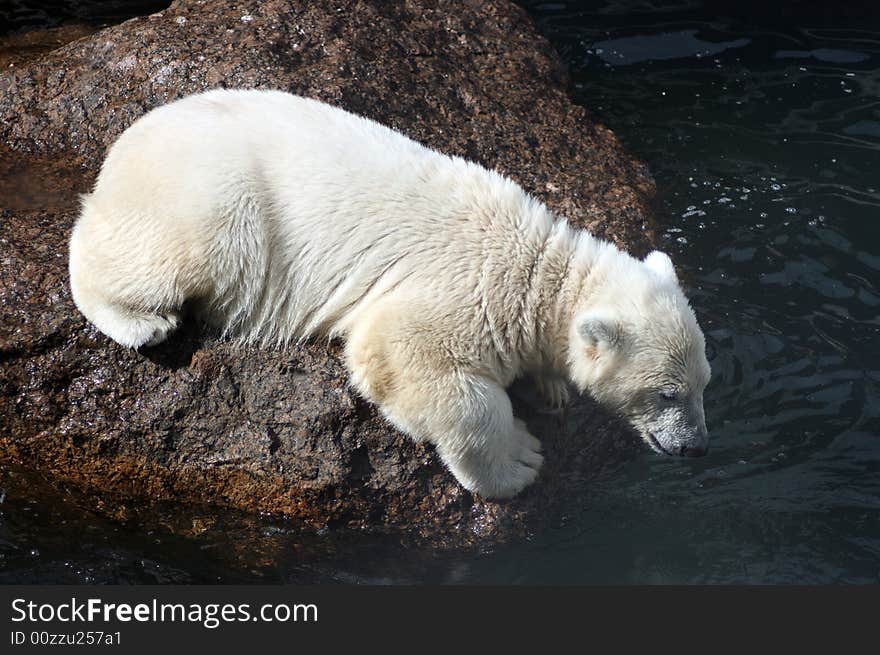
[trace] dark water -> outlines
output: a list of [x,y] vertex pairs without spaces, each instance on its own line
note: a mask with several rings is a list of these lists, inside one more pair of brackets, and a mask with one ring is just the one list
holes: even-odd
[[69,23],[85,23],[95,25],[115,24],[134,16],[159,11],[170,5],[170,0],[4,0],[0,5],[0,35],[7,32],[38,28],[50,28]]
[[[880,582],[880,251],[880,10],[842,12],[781,9],[778,4],[756,14],[747,2],[740,15],[726,17],[687,2],[653,2],[670,8],[647,10],[649,3],[605,3],[576,8],[545,4],[531,9],[572,68],[577,96],[650,165],[661,193],[665,244],[682,270],[708,342],[714,377],[705,397],[712,442],[711,456],[695,465],[647,456],[596,491],[603,497],[565,533],[547,537],[546,560],[525,567],[519,579],[531,581],[684,582]],[[510,573],[493,566],[489,576],[500,581]]]
[[590,507],[573,507],[563,524],[520,544],[478,554],[426,552],[373,536],[301,535],[289,524],[242,516],[186,516],[187,525],[169,525],[145,517],[120,523],[97,518],[77,498],[37,492],[43,487],[17,471],[0,471],[8,491],[0,507],[0,582],[201,582],[704,583],[880,583],[880,125],[880,11],[791,3],[782,11],[770,4],[749,4],[655,1],[534,4],[529,9],[572,67],[576,96],[650,165],[660,189],[665,249],[673,255],[707,336],[714,376],[705,396],[713,449],[707,458],[686,462],[640,453],[614,476],[596,484]]

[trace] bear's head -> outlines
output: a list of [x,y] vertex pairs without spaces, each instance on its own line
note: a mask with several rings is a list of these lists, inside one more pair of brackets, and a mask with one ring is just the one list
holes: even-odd
[[681,289],[670,258],[656,250],[641,261],[626,256],[609,258],[595,269],[599,279],[593,280],[587,302],[575,313],[570,329],[568,361],[572,380],[582,392],[587,391],[601,404],[623,415],[656,452],[681,456],[702,456],[708,451],[708,438],[703,405],[703,392],[710,378],[710,367],[706,358],[704,336]]

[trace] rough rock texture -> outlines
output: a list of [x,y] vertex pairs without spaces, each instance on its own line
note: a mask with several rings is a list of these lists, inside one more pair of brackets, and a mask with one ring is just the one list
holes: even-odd
[[566,97],[565,74],[554,52],[520,8],[506,2],[376,1],[310,3],[281,0],[237,5],[219,0],[179,0],[167,11],[112,27],[0,73],[0,286],[0,459],[40,470],[46,477],[92,491],[100,503],[123,513],[148,501],[167,500],[214,504],[287,515],[314,527],[403,528],[435,544],[460,545],[522,533],[589,491],[587,482],[632,446],[632,436],[588,401],[578,401],[563,417],[536,412],[528,385],[517,390],[517,410],[544,441],[548,456],[540,483],[512,502],[488,503],[460,489],[427,445],[414,445],[391,428],[347,388],[337,344],[317,343],[281,351],[241,347],[205,339],[190,327],[163,346],[138,353],[121,348],[89,326],[73,306],[68,290],[66,241],[76,213],[76,193],[89,188],[108,145],[138,117],[151,108],[187,94],[216,86],[280,88],[326,101],[384,122],[433,147],[504,171],[572,221],[641,254],[650,242],[649,204],[654,186],[645,168],[625,153],[614,136]]

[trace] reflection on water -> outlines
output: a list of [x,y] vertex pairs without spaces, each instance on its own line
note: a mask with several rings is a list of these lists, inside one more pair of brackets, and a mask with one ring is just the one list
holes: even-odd
[[[708,459],[692,464],[648,457],[602,487],[601,512],[593,507],[580,516],[568,540],[572,569],[584,571],[574,560],[608,550],[619,564],[610,571],[585,573],[582,580],[645,582],[879,582],[880,576],[880,293],[877,286],[880,263],[880,14],[855,26],[818,24],[762,26],[693,11],[656,12],[650,20],[632,21],[603,3],[604,11],[534,7],[534,11],[572,65],[578,96],[636,152],[648,161],[661,189],[662,209],[669,221],[664,236],[684,278],[706,334],[714,376],[705,398],[713,449]],[[530,580],[564,579],[556,563]],[[634,546],[623,557],[613,548],[627,542]]]
[[718,54],[732,48],[739,48],[750,44],[749,39],[742,38],[731,41],[713,42],[702,40],[696,37],[697,29],[648,35],[641,35],[595,42],[587,53],[596,56],[611,66],[629,65],[642,62],[675,59],[691,56],[702,57]]
[[695,3],[684,0],[668,11],[640,2],[640,13],[627,12],[624,3],[542,4],[530,9],[572,67],[576,95],[651,166],[661,193],[665,248],[673,254],[707,336],[713,379],[705,397],[713,449],[701,460],[664,459],[645,452],[595,487],[589,507],[574,507],[558,526],[524,543],[479,554],[428,553],[380,536],[300,535],[293,526],[256,518],[181,514],[181,526],[150,525],[148,521],[111,524],[54,497],[36,497],[19,473],[0,470],[0,481],[12,491],[0,507],[0,581],[119,582],[427,582],[482,583],[880,582],[880,204],[880,16],[848,25],[806,18],[799,26],[703,13]]

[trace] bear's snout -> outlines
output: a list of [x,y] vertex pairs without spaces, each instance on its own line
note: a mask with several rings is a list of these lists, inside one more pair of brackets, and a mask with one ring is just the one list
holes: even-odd
[[655,432],[646,431],[646,440],[655,452],[661,453],[669,456],[690,457],[702,457],[708,453],[708,432],[703,428],[692,428],[687,430],[685,435],[659,431]]
[[705,456],[708,452],[708,433],[704,425],[692,428],[690,438],[687,438],[677,451],[680,456],[693,457],[700,457]]

